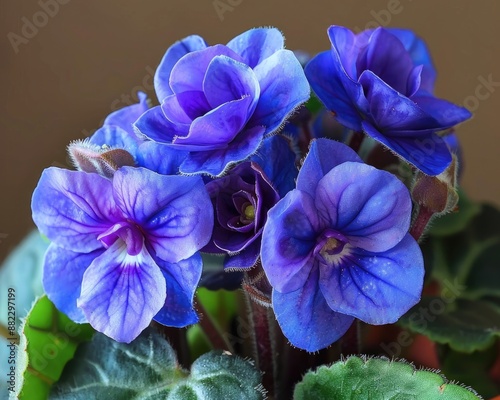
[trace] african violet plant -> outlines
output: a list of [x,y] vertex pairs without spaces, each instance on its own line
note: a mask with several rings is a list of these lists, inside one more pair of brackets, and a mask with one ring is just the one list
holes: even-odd
[[[438,364],[451,379],[458,379],[486,396],[495,395],[495,348],[500,329],[500,285],[495,263],[499,258],[498,211],[471,203],[458,189],[459,146],[453,128],[471,117],[468,110],[434,96],[436,73],[425,43],[410,30],[381,28],[357,33],[334,25],[327,30],[332,48],[301,63],[293,52],[284,48],[284,36],[275,28],[250,29],[223,45],[210,45],[194,34],[172,45],[161,60],[154,79],[158,105],[152,106],[144,93],[138,93],[139,102],[110,114],[91,138],[71,143],[67,150],[76,170],[51,167],[44,171],[32,198],[33,220],[50,242],[43,264],[43,285],[46,295],[36,302],[22,326],[17,387],[18,398],[89,399],[288,399],[337,399],[366,398],[471,399],[480,397],[473,390],[447,382],[443,376],[378,356],[411,356],[410,346],[417,333],[434,340]],[[49,335],[59,337],[69,322],[79,328],[79,335],[70,335],[71,351],[47,359],[49,367],[36,364],[36,354],[41,354]],[[428,317],[419,318],[425,304]],[[437,366],[419,359],[421,366]]]

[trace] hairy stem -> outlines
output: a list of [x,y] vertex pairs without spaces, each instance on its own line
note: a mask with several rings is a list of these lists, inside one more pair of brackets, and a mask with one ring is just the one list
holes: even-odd
[[203,306],[199,299],[196,297],[195,301],[199,311],[202,315],[200,319],[199,324],[201,328],[207,337],[214,349],[218,349],[227,350],[233,354],[234,354],[234,350],[232,346],[222,333]]

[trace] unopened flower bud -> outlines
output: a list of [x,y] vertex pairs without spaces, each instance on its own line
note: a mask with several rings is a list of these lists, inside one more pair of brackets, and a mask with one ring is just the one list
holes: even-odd
[[125,166],[135,166],[135,162],[133,156],[126,150],[118,148],[110,148],[106,146],[99,147],[86,141],[74,141],[69,145],[67,150],[75,168],[81,171],[93,173],[97,173],[107,178],[111,178],[118,168]]
[[458,202],[457,183],[457,172],[458,166],[457,157],[454,155],[450,165],[442,174],[435,176],[429,176],[419,172],[417,173],[415,183],[412,190],[412,198],[419,206],[423,206],[434,214],[444,214],[454,210]]

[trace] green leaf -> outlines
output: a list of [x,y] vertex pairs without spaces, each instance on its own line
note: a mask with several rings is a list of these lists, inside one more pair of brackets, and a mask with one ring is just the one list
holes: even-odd
[[[16,358],[12,358],[9,365],[9,358],[11,354],[9,344],[13,341],[18,342],[17,332],[21,322],[21,318],[25,317],[30,309],[35,298],[43,293],[42,280],[42,270],[44,255],[48,245],[38,231],[32,231],[8,256],[0,267],[0,295],[4,297],[0,301],[0,361],[0,377],[6,377],[11,371],[9,367],[13,366],[12,361]],[[0,379],[0,393],[7,393],[9,386],[6,379]],[[10,334],[15,332],[15,336]]]
[[16,393],[21,400],[43,400],[47,398],[51,385],[59,379],[66,364],[73,356],[79,344],[90,339],[94,330],[87,324],[77,324],[72,321],[64,314],[58,311],[45,295],[36,301],[20,328],[21,336],[16,362],[17,366]]
[[500,211],[489,205],[483,205],[480,213],[473,218],[465,230],[453,235],[442,237],[431,237],[423,244],[422,248],[427,265],[426,269],[431,269],[433,276],[441,282],[448,280],[456,279],[459,283],[469,288],[462,295],[469,298],[476,298],[488,295],[500,295],[500,270],[497,266],[500,260]]
[[422,399],[429,400],[467,400],[480,398],[472,391],[455,384],[448,383],[443,376],[431,371],[416,370],[413,366],[400,361],[392,361],[382,358],[372,358],[367,360],[353,356],[344,361],[338,362],[329,367],[324,366],[313,372],[308,372],[300,383],[295,387],[294,400],[330,399],[341,400],[381,400],[392,399],[409,400],[413,399],[418,400]]
[[428,233],[434,236],[446,236],[460,232],[467,226],[471,219],[479,213],[481,209],[480,205],[471,201],[466,195],[463,190],[459,189],[458,192],[459,195],[458,210],[459,211],[447,214],[433,221],[432,225]]
[[496,308],[488,302],[479,300],[445,298],[428,296],[423,298],[421,302],[413,308],[399,320],[399,324],[414,332],[423,334],[438,343],[448,345],[454,350],[468,353],[486,349],[491,346],[500,335],[500,314]]
[[238,357],[217,351],[207,353],[194,362],[190,374],[179,366],[173,349],[161,335],[153,330],[147,330],[129,344],[119,343],[97,332],[92,342],[80,347],[75,358],[68,366],[62,379],[55,385],[50,397],[54,400],[137,399],[145,400],[160,399],[172,400],[177,399],[188,400],[233,399],[250,400],[263,398],[260,385],[261,377],[260,372],[249,362]]

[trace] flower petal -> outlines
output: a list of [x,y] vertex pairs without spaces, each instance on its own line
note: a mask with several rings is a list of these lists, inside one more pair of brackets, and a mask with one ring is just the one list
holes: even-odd
[[244,160],[257,150],[262,140],[264,132],[264,127],[258,126],[249,129],[245,129],[241,132],[229,143],[227,148],[210,151],[200,151],[190,153],[186,159],[182,164],[180,168],[181,173],[192,174],[206,173],[213,176],[217,176],[223,174],[227,167],[232,163]]
[[116,221],[122,218],[122,214],[117,210],[112,197],[112,186],[109,180],[97,174],[78,171],[72,171],[51,167],[44,171],[33,194],[32,201],[33,220],[41,232],[57,245],[72,251],[87,253],[102,247],[101,243],[97,239],[98,235],[109,228]]
[[135,157],[137,154],[137,149],[142,140],[134,133],[128,132],[118,126],[112,125],[105,125],[98,129],[91,137],[89,141],[91,143],[102,147],[104,145],[113,148],[121,148],[126,150]]
[[298,170],[295,164],[295,154],[292,150],[289,140],[280,135],[274,135],[263,140],[262,144],[257,151],[250,159],[259,165],[267,177],[279,194],[280,198],[285,196],[291,190],[295,188],[295,179],[297,178]]
[[296,188],[307,193],[314,198],[316,194],[316,188],[320,180],[333,168],[345,162],[349,161],[362,163],[362,161],[355,151],[348,146],[336,141],[323,138],[312,141],[307,155],[301,168],[300,168],[296,184]]
[[382,28],[377,28],[370,37],[370,41],[367,47],[360,52],[357,61],[357,70],[359,75],[363,71],[368,70],[377,76],[395,90],[404,95],[408,95],[407,90],[407,84],[408,78],[414,67],[413,62],[409,54],[399,39],[384,29]]
[[260,254],[260,246],[261,242],[260,237],[258,241],[254,241],[251,243],[240,252],[231,256],[227,256],[224,260],[224,268],[233,272],[235,269],[240,270],[244,269],[248,269],[254,266],[258,259]]
[[320,265],[320,277],[319,284],[321,291],[332,310],[358,318],[369,324],[383,324],[394,323],[409,309],[419,301],[423,284],[424,270],[422,253],[417,243],[408,233],[402,241],[393,248],[383,253],[373,253],[353,248],[351,254],[343,257],[341,264],[335,267]]
[[208,67],[213,58],[220,55],[224,55],[241,62],[242,60],[240,56],[224,45],[215,45],[204,49],[187,54],[176,63],[172,69],[169,82],[173,93],[177,94],[186,91],[203,91],[203,81]]
[[230,41],[227,45],[227,47],[233,50],[241,56],[243,62],[253,68],[272,55],[279,50],[283,49],[284,45],[284,40],[283,36],[279,30],[275,28],[253,28],[239,35]]
[[413,96],[412,99],[422,110],[430,115],[437,120],[440,125],[441,129],[446,129],[463,122],[472,117],[472,113],[465,108],[458,106],[445,100],[436,98],[431,96]]
[[318,270],[312,272],[304,286],[292,292],[281,293],[274,289],[272,295],[272,306],[277,320],[284,334],[291,344],[301,349],[311,352],[315,352],[328,346],[343,336],[353,322],[353,317],[332,311],[319,289],[318,280]]
[[298,190],[292,190],[269,211],[267,220],[262,234],[261,257],[263,268],[270,283],[277,291],[285,293],[296,290],[303,286],[314,264],[313,251],[316,244],[316,236],[321,232],[313,198],[306,193]]
[[174,66],[179,60],[180,58],[189,53],[200,50],[205,49],[207,45],[203,38],[197,35],[191,35],[175,43],[167,50],[156,71],[154,78],[154,85],[157,96],[160,103],[169,95],[174,94],[169,84],[170,75]]
[[154,249],[158,257],[167,262],[174,263],[192,256],[197,251],[208,243],[213,229],[213,208],[202,179],[198,176],[167,176],[158,174],[143,168],[137,168],[123,167],[115,173],[113,180],[114,196],[118,205],[129,218],[140,226],[145,235],[147,241]]
[[375,252],[385,251],[395,246],[407,234],[410,224],[412,203],[409,192],[405,185],[392,174],[361,163],[346,162],[334,168],[319,181],[316,191],[315,202],[319,215],[324,221],[328,221],[329,227],[343,234],[351,245]]
[[434,133],[430,133],[412,137],[393,137],[387,136],[379,132],[374,126],[367,122],[363,122],[363,131],[376,140],[383,144],[397,155],[417,168],[426,174],[434,176],[438,175],[444,171],[452,161],[452,157],[449,148],[441,137]]
[[361,85],[357,82],[353,81],[347,74],[342,65],[338,53],[332,49],[318,54],[307,64],[304,70],[313,91],[329,111],[333,111],[338,122],[347,127],[356,131],[360,131],[363,109],[367,107],[366,100],[364,97]]
[[390,33],[398,38],[409,53],[415,66],[423,65],[422,75],[422,79],[420,87],[429,93],[433,93],[435,81],[437,74],[432,61],[429,51],[425,42],[412,31],[407,29],[389,28],[384,28]]
[[254,100],[248,96],[243,98],[226,103],[212,110],[205,115],[194,120],[190,128],[187,136],[178,136],[173,140],[173,144],[180,146],[186,146],[186,150],[195,151],[215,150],[226,147],[244,127],[249,117],[249,110]]
[[139,150],[137,153],[137,162],[138,166],[143,167],[163,175],[174,175],[178,173],[179,167],[182,162],[186,157],[188,153],[175,149],[174,149],[167,145],[157,143],[152,141],[148,141],[140,145]]
[[254,113],[249,123],[250,126],[262,125],[266,127],[265,135],[271,133],[280,127],[291,112],[300,105],[309,99],[310,95],[310,88],[301,65],[293,53],[288,50],[279,50],[255,67],[254,72],[259,82],[261,91],[260,98]]
[[101,255],[94,260],[84,274],[83,278],[81,295],[77,302],[78,306],[82,309],[90,324],[97,330],[117,341],[129,343],[139,335],[148,325],[164,304],[166,296],[166,285],[165,280],[158,266],[145,248],[136,256],[129,256],[126,251],[126,246],[123,241],[118,240]]
[[83,276],[85,271],[89,267],[93,260],[103,253],[104,248],[88,253],[76,253],[59,247],[52,242],[46,253],[43,272],[43,287],[49,298],[60,311],[64,313],[72,320],[78,323],[86,323],[87,319],[80,308],[77,307],[77,300],[80,295]]
[[366,97],[370,103],[370,112],[375,125],[380,131],[386,135],[395,136],[401,131],[438,130],[440,126],[437,120],[420,108],[415,102],[396,91],[383,81],[371,71],[364,71],[360,76],[359,80],[363,87]]
[[179,134],[183,134],[187,133],[189,125],[185,125],[175,124],[167,119],[163,113],[161,106],[156,106],[147,111],[136,121],[134,126],[141,134],[154,141],[161,143],[171,143],[175,136]]
[[122,108],[118,110],[113,112],[107,116],[104,122],[104,126],[111,125],[117,126],[132,135],[135,135],[133,128],[134,122],[149,108],[147,100],[147,95],[143,92],[138,92],[137,94],[139,102]]
[[252,104],[249,108],[249,115],[253,112],[259,99],[260,91],[259,83],[255,74],[250,67],[231,58],[226,56],[215,56],[209,64],[203,83],[203,91],[212,108],[216,108],[222,104],[248,96],[253,100]]
[[159,259],[156,260],[166,281],[167,289],[167,294],[165,302],[163,306],[153,319],[163,325],[173,327],[180,328],[197,323],[199,319],[197,314],[193,307],[193,298],[201,276],[203,265],[202,259],[200,253],[196,253],[191,257],[174,264],[165,262]]

